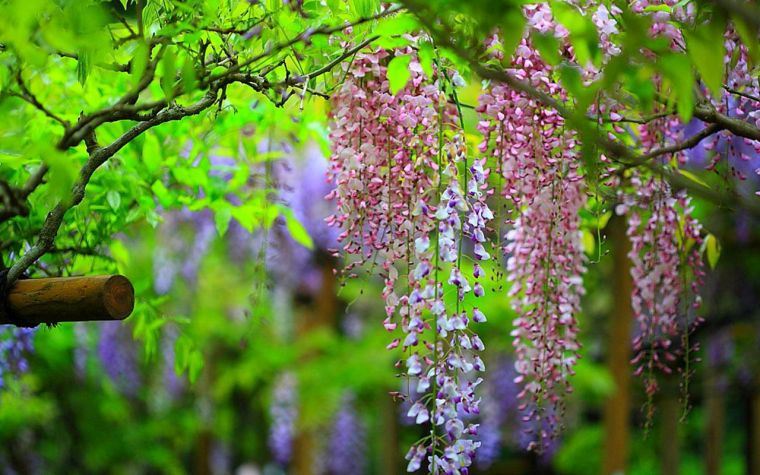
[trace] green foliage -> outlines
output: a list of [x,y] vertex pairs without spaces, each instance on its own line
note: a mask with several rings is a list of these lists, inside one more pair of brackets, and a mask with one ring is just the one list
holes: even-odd
[[718,262],[720,256],[721,248],[720,243],[716,237],[712,234],[708,234],[705,238],[703,243],[704,249],[707,259],[707,261],[711,268],[715,268]]
[[723,62],[725,55],[725,51],[723,35],[726,27],[725,22],[716,19],[699,26],[693,31],[686,31],[687,50],[693,63],[703,80],[715,97],[720,97],[722,90],[724,70]]
[[408,68],[411,60],[409,55],[395,56],[390,62],[389,61],[387,74],[390,88],[390,90],[395,96],[401,89],[405,87],[411,76],[411,74]]

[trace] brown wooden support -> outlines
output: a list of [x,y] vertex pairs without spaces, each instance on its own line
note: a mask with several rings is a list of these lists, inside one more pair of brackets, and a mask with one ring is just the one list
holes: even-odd
[[633,313],[631,303],[631,294],[633,286],[628,255],[631,244],[626,234],[626,223],[624,218],[615,216],[610,221],[608,228],[610,242],[613,247],[612,287],[613,295],[613,305],[608,336],[608,368],[615,384],[614,392],[605,400],[604,413],[605,437],[602,470],[603,475],[621,474],[627,471],[630,446],[631,376],[630,364],[631,354],[631,332],[633,324]]
[[20,326],[35,326],[41,323],[53,324],[63,322],[110,320],[122,320],[130,315],[134,307],[134,289],[131,283],[126,277],[119,275],[106,275],[102,276],[25,279],[17,281],[8,293],[7,307],[11,313],[0,317],[0,324],[14,324]]

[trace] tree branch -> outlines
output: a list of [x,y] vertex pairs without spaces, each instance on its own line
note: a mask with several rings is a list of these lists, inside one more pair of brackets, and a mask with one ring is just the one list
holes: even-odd
[[723,85],[723,89],[732,94],[737,95],[754,101],[760,103],[760,97],[757,97],[747,93],[732,88],[726,85]]
[[229,74],[233,74],[254,63],[264,58],[271,56],[300,42],[308,41],[312,37],[316,35],[329,35],[343,30],[349,27],[354,27],[369,22],[377,20],[395,13],[401,10],[401,6],[394,6],[374,15],[366,17],[362,17],[349,24],[333,26],[322,26],[304,31],[287,41],[278,44],[253,57],[235,65],[217,76],[209,78],[208,81],[211,82],[220,79]]
[[147,130],[159,124],[180,119],[189,116],[194,115],[211,106],[217,99],[218,88],[208,91],[201,100],[188,107],[176,106],[170,107],[157,113],[152,119],[139,123],[130,129],[108,146],[94,149],[80,172],[79,177],[73,188],[69,199],[58,203],[46,217],[36,243],[12,265],[7,275],[8,284],[13,284],[32,264],[53,248],[55,239],[67,211],[81,203],[85,195],[85,189],[95,171],[117,152],[132,140]]
[[24,100],[39,110],[45,115],[67,128],[69,123],[45,107],[28,88],[21,77],[21,72],[19,71],[16,75],[16,81],[20,89],[21,93],[13,93],[13,95]]
[[760,141],[760,129],[749,123],[739,119],[732,118],[718,112],[708,104],[698,104],[694,110],[694,116],[704,122],[717,124],[736,135],[758,141]]
[[[584,141],[592,143],[604,151],[610,157],[628,165],[644,166],[666,178],[673,186],[686,189],[721,206],[731,202],[760,215],[760,201],[735,194],[725,195],[698,185],[678,174],[639,154],[618,140],[612,139],[589,124],[585,114],[581,114],[566,103],[556,99],[548,94],[517,78],[507,71],[484,66],[473,53],[454,40],[453,30],[437,21],[432,13],[423,9],[415,0],[404,0],[404,4],[413,12],[438,44],[450,49],[469,64],[475,74],[483,78],[503,83],[518,91],[523,93],[545,106],[556,110],[566,121],[568,125],[578,131]],[[697,105],[694,110],[694,116],[706,123],[716,125],[715,131],[724,129],[743,137],[760,140],[760,130],[751,124],[735,119],[730,118],[705,105]],[[702,140],[707,136],[698,135],[698,140]]]
[[336,66],[346,59],[355,54],[359,51],[364,48],[372,42],[379,38],[378,36],[371,36],[353,47],[346,50],[340,55],[322,67],[303,76],[293,76],[287,79],[284,83],[290,86],[298,85],[320,76],[332,70]]
[[722,130],[722,126],[718,124],[711,124],[706,127],[696,134],[681,142],[668,146],[656,149],[641,156],[639,160],[646,161],[659,156],[662,155],[675,153],[684,150],[692,148],[704,139]]

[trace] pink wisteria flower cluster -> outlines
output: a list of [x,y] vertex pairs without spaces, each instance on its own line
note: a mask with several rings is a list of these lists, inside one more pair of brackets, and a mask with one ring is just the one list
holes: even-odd
[[[543,107],[527,95],[497,83],[480,97],[478,110],[483,116],[478,128],[485,138],[479,149],[494,160],[500,173],[501,194],[511,202],[513,211],[508,218],[509,230],[506,235],[507,279],[512,282],[510,293],[517,316],[513,332],[518,381],[524,385],[520,396],[526,420],[535,421],[535,445],[538,450],[556,432],[562,411],[563,394],[570,390],[568,379],[579,356],[577,316],[584,290],[581,277],[584,270],[579,213],[585,203],[584,185],[574,136],[564,128],[564,121],[556,111]],[[552,79],[551,70],[527,41],[523,40],[516,50],[510,65],[515,76],[550,94],[562,97],[561,87]],[[490,45],[492,49],[499,38],[493,37]],[[542,23],[551,20],[542,14]]]
[[[392,335],[386,348],[405,353],[395,366],[408,380],[408,416],[431,430],[407,452],[409,472],[426,467],[431,473],[466,474],[478,447],[477,426],[469,416],[479,413],[478,387],[485,367],[479,353],[485,348],[475,328],[487,319],[476,303],[485,292],[482,282],[487,269],[509,282],[509,300],[517,316],[511,329],[521,410],[535,450],[540,451],[561,427],[565,401],[580,354],[579,325],[586,267],[581,218],[589,197],[603,187],[619,188],[617,213],[627,215],[633,282],[631,301],[637,325],[632,338],[634,373],[642,377],[649,398],[657,391],[657,374],[680,370],[688,377],[694,347],[688,339],[697,323],[698,290],[705,272],[702,261],[703,233],[685,191],[672,189],[661,176],[596,153],[599,169],[587,170],[580,139],[557,111],[500,82],[486,83],[475,108],[482,141],[475,150],[468,150],[453,78],[460,75],[439,58],[423,66],[422,51],[431,46],[421,37],[407,38],[412,46],[360,53],[346,66],[344,83],[332,100],[332,154],[329,178],[336,187],[328,196],[337,208],[327,222],[341,229],[342,252],[350,257],[343,271],[350,278],[362,268],[379,273],[384,280],[385,328]],[[548,3],[524,7],[528,28],[513,54],[505,58],[498,34],[490,36],[484,48],[489,66],[500,68],[539,91],[563,102],[568,99],[557,69],[545,61],[534,46],[534,33],[555,36],[564,65],[579,69],[586,84],[601,79],[599,64],[578,64],[568,30],[555,20]],[[606,93],[599,93],[588,111],[611,137],[637,143],[643,155],[684,140],[691,125],[664,110],[653,120],[625,120],[626,104]],[[667,0],[670,13],[646,8],[655,2],[636,1],[632,10],[652,17],[650,35],[666,37],[672,50],[683,49],[684,38],[672,22],[695,14],[691,8]],[[595,2],[583,4],[599,34],[603,65],[622,53],[617,43],[619,8]],[[747,52],[730,29],[726,33],[726,50],[736,70],[728,76],[728,86],[746,90],[750,85]],[[709,99],[717,109],[746,121],[757,120],[757,107],[749,104],[753,94]],[[409,80],[397,93],[391,93],[388,64],[401,58],[408,62]],[[672,172],[690,163],[687,153],[664,154],[653,164]],[[653,77],[656,87],[662,86],[661,78]]]
[[[485,347],[472,326],[487,319],[477,306],[465,308],[465,296],[482,297],[485,291],[480,281],[485,272],[478,262],[491,259],[487,247],[487,223],[494,217],[487,204],[489,172],[483,159],[469,161],[456,106],[450,104],[446,90],[452,88],[443,69],[436,68],[432,78],[426,75],[412,47],[389,52],[381,50],[357,56],[349,68],[342,88],[333,98],[333,152],[330,175],[337,188],[327,198],[335,200],[338,212],[327,221],[342,228],[343,251],[357,258],[346,267],[349,273],[360,263],[379,269],[385,281],[383,294],[386,309],[385,328],[395,334],[387,349],[402,348],[406,356],[397,365],[413,386],[405,396],[414,400],[407,414],[418,424],[430,426],[430,433],[412,446],[407,455],[409,472],[418,470],[424,465],[433,473],[465,473],[475,456],[477,426],[465,421],[464,415],[479,414],[479,398],[474,394],[485,366],[478,353]],[[391,58],[409,56],[410,79],[400,92],[391,94],[386,65]],[[473,271],[467,272],[461,267],[465,240],[472,249]],[[443,297],[450,289],[456,296],[453,304]]]

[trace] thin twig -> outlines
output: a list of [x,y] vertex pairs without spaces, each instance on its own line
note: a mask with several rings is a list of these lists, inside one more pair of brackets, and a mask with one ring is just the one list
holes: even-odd
[[24,82],[21,75],[20,70],[16,75],[16,81],[21,91],[21,94],[14,94],[18,97],[26,101],[42,112],[43,114],[59,123],[65,127],[69,127],[69,123],[45,107],[29,89]]

